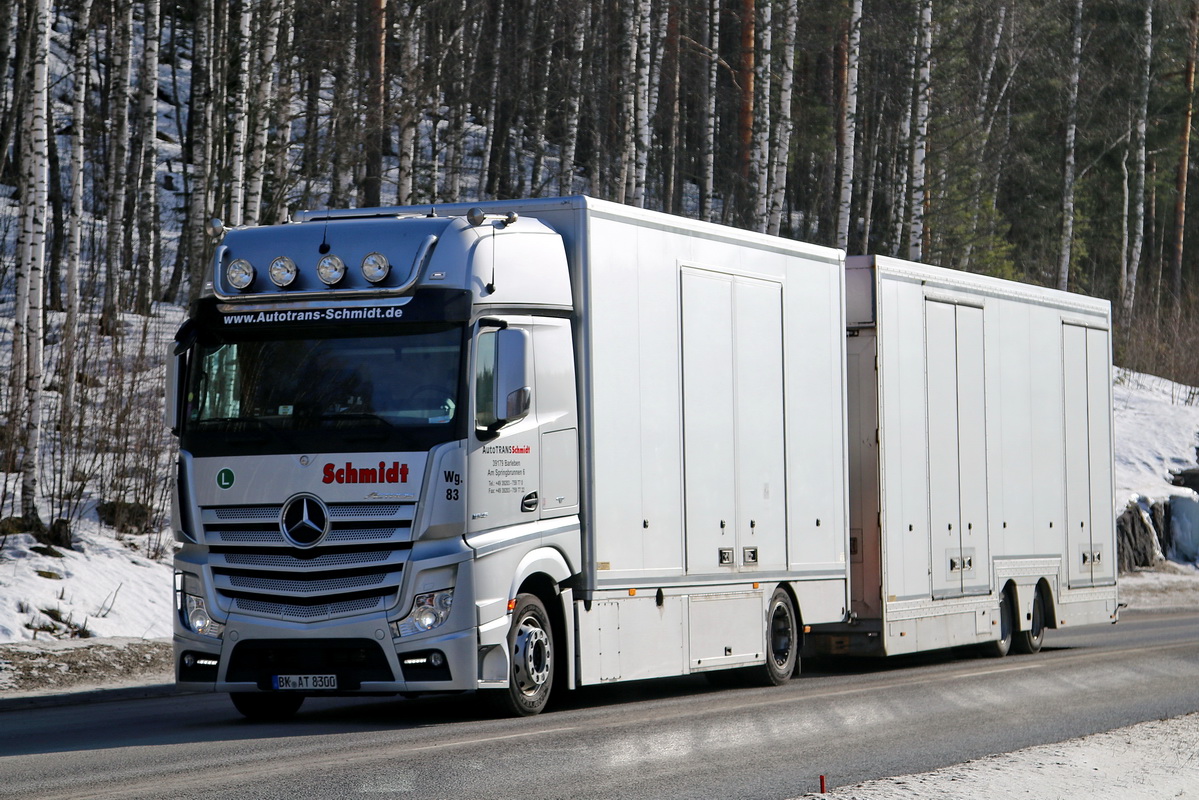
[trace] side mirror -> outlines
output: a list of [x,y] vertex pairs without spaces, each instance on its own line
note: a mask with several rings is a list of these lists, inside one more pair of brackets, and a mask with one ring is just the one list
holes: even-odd
[[177,436],[181,423],[180,402],[182,395],[180,383],[185,371],[185,365],[186,353],[169,354],[166,366],[166,377],[164,403],[164,423],[173,433]]
[[530,340],[528,331],[512,328],[506,328],[497,332],[495,373],[496,385],[494,415],[497,429],[526,417],[531,407]]
[[500,428],[526,417],[531,407],[532,392],[530,338],[526,331],[513,328],[481,331],[477,339],[475,388],[476,406],[476,425],[481,434],[494,435]]

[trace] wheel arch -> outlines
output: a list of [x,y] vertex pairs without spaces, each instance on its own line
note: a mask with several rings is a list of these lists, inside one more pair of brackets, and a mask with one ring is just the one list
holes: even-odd
[[566,668],[555,673],[555,688],[573,688],[575,684],[575,656],[573,616],[569,607],[573,592],[560,588],[573,574],[563,555],[555,548],[543,547],[526,554],[520,562],[515,573],[509,597],[510,602],[520,594],[531,594],[537,597],[545,607],[550,619],[556,645],[562,654],[560,661]]

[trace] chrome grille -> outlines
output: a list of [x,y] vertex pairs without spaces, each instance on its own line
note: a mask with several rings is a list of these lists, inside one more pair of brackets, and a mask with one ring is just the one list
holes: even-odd
[[415,503],[390,503],[329,504],[330,530],[320,544],[309,548],[295,548],[279,528],[282,506],[232,506],[201,509],[205,542],[209,545],[211,571],[221,606],[228,610],[280,620],[316,621],[390,607],[396,602],[404,567],[409,557]]

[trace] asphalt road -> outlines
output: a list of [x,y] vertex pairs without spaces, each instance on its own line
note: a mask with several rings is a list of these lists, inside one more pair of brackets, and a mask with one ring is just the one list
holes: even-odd
[[538,718],[519,720],[497,719],[470,695],[432,699],[310,699],[294,719],[281,725],[243,722],[223,695],[194,695],[0,712],[0,798],[333,798],[368,797],[461,798],[784,798],[817,791],[822,773],[832,787],[877,777],[924,771],[978,757],[1199,710],[1199,612],[1167,613],[1130,612],[1118,625],[1049,632],[1042,654],[991,660],[956,651],[878,662],[811,663],[803,676],[777,689],[714,689],[700,677],[585,689]]

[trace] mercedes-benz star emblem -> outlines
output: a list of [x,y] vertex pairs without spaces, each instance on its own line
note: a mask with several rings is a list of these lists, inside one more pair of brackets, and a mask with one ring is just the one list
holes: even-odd
[[280,525],[282,532],[287,539],[298,547],[310,547],[318,543],[327,533],[329,526],[329,515],[327,507],[320,499],[312,495],[300,494],[289,499],[283,508]]

